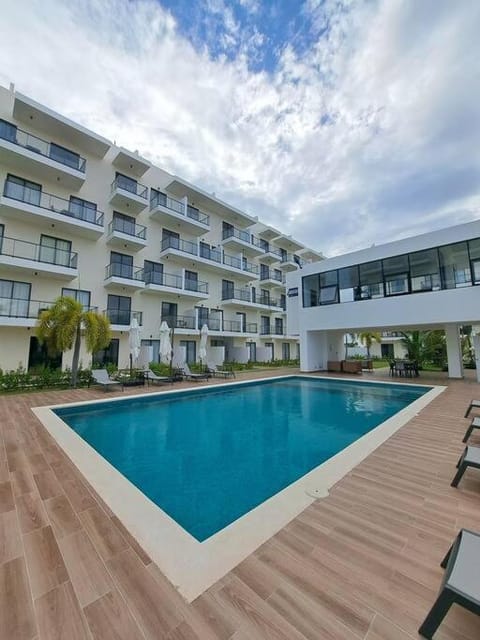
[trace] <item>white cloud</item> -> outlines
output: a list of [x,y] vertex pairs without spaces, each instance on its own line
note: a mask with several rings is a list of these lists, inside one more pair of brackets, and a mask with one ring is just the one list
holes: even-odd
[[[271,73],[252,73],[248,64],[265,40],[260,28],[243,41],[241,27],[223,0],[209,0],[211,14],[221,16],[226,49],[241,45],[235,58],[213,58],[206,47],[194,47],[179,31],[172,15],[152,0],[87,0],[79,4],[60,0],[18,0],[3,8],[0,26],[0,83],[15,82],[20,90],[127,147],[137,149],[168,170],[175,172],[330,254],[474,218],[479,214],[478,178],[480,166],[479,77],[480,41],[475,30],[480,18],[480,3],[470,0],[453,5],[447,0],[388,0],[360,3],[309,0],[303,7],[312,24],[310,48],[299,57],[292,45],[283,48],[277,69]],[[241,3],[253,13],[257,3],[245,0]]]

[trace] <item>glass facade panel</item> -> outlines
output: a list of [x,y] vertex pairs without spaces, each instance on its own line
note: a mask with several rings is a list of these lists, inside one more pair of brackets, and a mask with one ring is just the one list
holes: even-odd
[[446,289],[463,287],[471,285],[471,278],[468,249],[466,241],[439,248],[440,270],[442,281],[442,286]]
[[303,306],[308,307],[317,306],[319,303],[319,274],[312,274],[314,275],[305,276],[303,279]]
[[439,262],[437,249],[428,249],[430,250],[421,251],[409,254],[409,258],[411,282],[411,288],[412,292],[439,290],[441,286]]
[[338,280],[339,282],[339,290],[340,302],[349,302],[354,300],[361,299],[361,291],[359,285],[359,270],[357,265],[348,267],[339,270]]
[[360,299],[370,299],[384,296],[382,265],[380,260],[359,265],[360,281]]
[[76,153],[58,145],[54,143],[50,143],[50,158],[74,169],[79,169],[80,163],[80,156]]
[[89,308],[90,304],[91,292],[86,290],[73,289],[67,288],[62,288],[62,296],[70,297],[74,299],[82,304],[85,310]]
[[479,239],[469,241],[469,250],[471,265],[471,272],[473,284],[480,284],[480,239]]

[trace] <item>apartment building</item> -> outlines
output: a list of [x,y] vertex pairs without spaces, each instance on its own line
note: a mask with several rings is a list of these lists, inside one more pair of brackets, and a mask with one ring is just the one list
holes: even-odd
[[[188,362],[197,360],[201,327],[208,325],[208,347],[222,347],[226,359],[260,360],[298,357],[298,336],[287,333],[285,274],[324,257],[312,249],[176,176],[170,175],[137,154],[118,146],[14,90],[0,87],[0,368],[34,367],[49,360],[35,336],[35,324],[40,312],[61,295],[69,295],[108,316],[114,336],[108,348],[93,356],[98,363],[129,364],[128,330],[134,317],[140,325],[143,345],[150,346],[153,359],[158,360],[160,323],[164,320],[174,329],[175,348],[182,347]],[[89,366],[92,356],[83,351],[82,365]],[[71,363],[71,354],[63,354],[63,367]]]
[[480,220],[471,222],[450,227],[327,259],[316,265],[308,265],[300,272],[293,272],[287,275],[288,296],[287,300],[289,331],[300,334],[301,350],[301,370],[308,371],[327,368],[328,361],[343,359],[345,333],[357,334],[365,330],[383,332],[386,343],[396,343],[390,351],[396,356],[402,354],[400,331],[440,329],[445,331],[448,362],[448,373],[451,378],[463,378],[463,362],[460,335],[462,325],[473,325],[476,336],[474,340],[477,360],[480,357],[480,306],[479,302],[480,268]]

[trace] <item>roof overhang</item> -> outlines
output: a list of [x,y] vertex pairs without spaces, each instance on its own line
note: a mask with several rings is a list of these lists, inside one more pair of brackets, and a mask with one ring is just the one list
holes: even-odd
[[22,94],[15,92],[13,115],[17,120],[33,125],[36,130],[42,131],[59,140],[64,140],[76,150],[86,152],[99,157],[104,157],[111,145],[110,141],[98,135],[93,132]]
[[298,252],[303,249],[305,249],[305,245],[295,240],[290,236],[280,235],[274,239],[275,245],[286,250],[290,252]]

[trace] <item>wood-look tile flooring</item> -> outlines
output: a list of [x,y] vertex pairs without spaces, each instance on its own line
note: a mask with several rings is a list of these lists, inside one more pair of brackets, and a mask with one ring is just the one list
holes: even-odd
[[[405,640],[417,637],[418,627],[435,598],[443,574],[438,563],[461,526],[480,530],[480,472],[468,471],[458,489],[449,486],[462,445],[461,438],[468,423],[462,416],[471,397],[480,397],[480,389],[470,381],[451,382],[446,391],[336,485],[327,499],[319,500],[191,604],[187,604],[55,444],[29,409],[33,406],[105,397],[104,391],[86,390],[0,396],[0,640],[264,640]],[[480,618],[454,606],[435,637],[439,640],[479,640]]]

